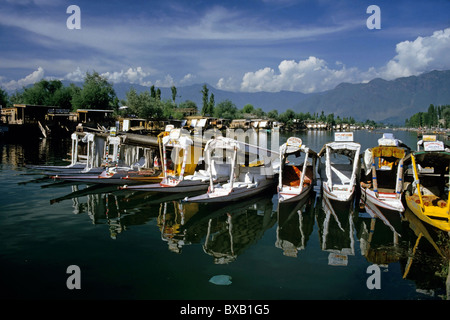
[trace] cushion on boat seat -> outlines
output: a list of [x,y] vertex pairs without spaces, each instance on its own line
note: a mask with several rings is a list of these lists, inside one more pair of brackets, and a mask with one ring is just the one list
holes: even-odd
[[[298,167],[293,165],[288,165],[290,166],[285,166],[283,170],[283,179],[282,181],[283,185],[294,186],[299,186],[300,184],[301,175],[301,171]],[[312,182],[310,178],[311,175],[312,177],[312,167],[308,166],[306,169],[306,172],[304,180],[304,185],[310,185]]]
[[[437,206],[443,208],[447,206],[447,202],[437,196],[433,195],[422,195],[422,199],[425,206]],[[418,195],[416,194],[414,194],[409,198],[413,201],[419,204],[420,204],[420,199]]]

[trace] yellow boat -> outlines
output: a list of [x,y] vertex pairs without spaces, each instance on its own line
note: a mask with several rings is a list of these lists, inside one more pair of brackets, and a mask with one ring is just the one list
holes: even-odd
[[413,182],[406,185],[405,198],[407,205],[416,216],[423,221],[434,227],[450,233],[450,216],[449,211],[450,207],[449,194],[449,184],[450,150],[444,146],[444,142],[436,140],[436,136],[428,136],[424,135],[423,139],[418,142],[418,149],[409,155],[405,160],[405,164],[411,164]]

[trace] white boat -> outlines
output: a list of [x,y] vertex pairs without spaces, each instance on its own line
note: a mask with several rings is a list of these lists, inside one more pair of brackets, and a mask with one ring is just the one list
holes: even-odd
[[[176,157],[181,152],[184,154],[180,163],[180,156],[174,162],[178,164],[178,170],[169,170],[168,165],[168,161],[163,156],[163,178],[160,183],[144,184],[129,186],[125,185],[120,189],[154,192],[165,192],[178,193],[207,190],[210,184],[210,171],[214,182],[221,182],[226,181],[230,173],[231,168],[230,164],[218,164],[213,159],[210,165],[212,170],[202,170],[194,171],[197,166],[199,158],[201,152],[193,147],[193,142],[187,134],[182,135],[180,129],[173,129],[168,136],[163,137],[162,141],[163,155],[166,155],[167,147],[172,147]],[[189,174],[185,175],[186,171]]]
[[[244,143],[230,138],[220,136],[208,141],[205,147],[206,161],[223,161],[224,158],[223,151],[226,152],[225,158],[227,163],[229,163],[231,168],[228,182],[215,184],[213,179],[212,168],[215,166],[209,166],[210,174],[210,185],[207,193],[198,196],[185,198],[184,201],[189,202],[206,202],[210,203],[217,202],[225,202],[236,201],[253,196],[274,187],[276,182],[275,178],[274,169],[272,165],[271,151]],[[254,161],[250,161],[247,165],[242,165],[238,160],[238,152],[242,155],[249,152],[255,157]],[[264,152],[268,152],[266,157],[262,156]]]
[[[317,153],[309,148],[303,145],[301,139],[297,137],[290,137],[280,148],[280,171],[278,185],[278,200],[283,203],[300,201],[309,194],[312,189],[315,182],[315,173],[316,169]],[[303,163],[298,163],[303,153],[304,155]]]
[[[105,143],[103,153],[103,163],[101,168],[94,167],[95,156],[94,151],[95,146],[93,134],[86,134],[85,139],[89,142],[87,150],[87,160],[85,168],[81,172],[65,171],[61,171],[52,176],[53,179],[58,180],[87,183],[102,184],[116,184],[121,185],[127,183],[139,183],[139,181],[134,181],[128,182],[122,178],[132,175],[135,175],[152,177],[154,174],[154,170],[142,170],[145,163],[145,158],[143,157],[137,162],[129,166],[124,164],[120,161],[121,137],[117,136],[108,136]],[[101,169],[100,173],[98,169]]]
[[[361,200],[370,202],[379,207],[400,212],[403,212],[405,209],[402,203],[401,196],[403,188],[403,162],[409,148],[403,144],[400,140],[394,138],[393,134],[389,133],[384,133],[382,138],[378,139],[378,146],[367,149],[364,153],[363,162],[366,181],[361,181]],[[362,174],[361,180],[364,179]]]
[[[101,173],[105,168],[104,166],[100,167],[93,167],[93,154],[95,146],[95,140],[94,142],[95,135],[92,133],[86,133],[84,137],[80,138],[79,134],[72,133],[71,137],[72,143],[70,165],[27,165],[26,167],[30,169],[38,170],[43,171],[47,173],[63,173],[67,174],[90,173]],[[86,143],[86,149],[87,153],[84,155],[79,153],[79,142],[82,142]]]
[[360,168],[360,153],[361,145],[353,141],[353,132],[336,132],[334,142],[326,143],[318,154],[319,158],[325,160],[319,162],[319,172],[321,177],[323,194],[331,200],[340,201],[350,201],[355,193],[356,184],[359,178]]

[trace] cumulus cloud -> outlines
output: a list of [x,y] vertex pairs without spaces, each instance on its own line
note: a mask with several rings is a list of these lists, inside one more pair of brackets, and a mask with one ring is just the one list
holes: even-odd
[[66,75],[64,78],[65,79],[76,82],[80,82],[84,81],[85,73],[86,72],[81,71],[80,67],[76,67],[78,68],[74,71],[67,74]]
[[141,68],[143,67],[132,68],[130,67],[129,69],[125,71],[121,70],[120,72],[106,72],[101,74],[101,76],[105,77],[106,79],[115,83],[128,82],[128,83],[141,84],[145,83],[147,82],[143,79],[145,78],[149,76],[150,76],[150,72],[146,72]]
[[189,84],[193,82],[195,80],[196,76],[190,73],[186,74],[180,81],[180,84]]
[[361,76],[357,68],[347,68],[339,63],[335,65],[339,68],[330,68],[325,60],[312,56],[307,59],[303,60],[297,62],[293,60],[283,60],[278,66],[278,71],[268,67],[252,72],[247,72],[243,77],[240,90],[249,92],[266,91],[274,92],[282,90],[297,91],[308,93],[330,89],[342,82],[350,82],[361,81]]
[[405,41],[401,42],[396,45],[396,52],[398,54],[383,67],[379,74],[386,79],[394,79],[400,77],[415,75],[428,71],[435,70],[442,70],[450,68],[450,28],[434,32],[431,36],[425,37],[419,37],[412,41]]
[[238,90],[238,86],[236,86],[236,83],[234,78],[233,77],[223,78],[224,77],[220,78],[216,85],[217,88],[223,90],[234,91]]
[[21,79],[17,80],[12,80],[8,82],[1,83],[1,87],[2,87],[8,91],[11,91],[18,90],[25,86],[32,84],[41,80],[44,78],[45,71],[42,67],[38,67],[38,69],[33,72],[25,77]]
[[[417,38],[413,41],[403,41],[396,45],[396,56],[379,69],[372,67],[366,71],[362,71],[355,67],[348,68],[340,62],[336,62],[336,66],[330,67],[325,60],[312,56],[307,59],[298,61],[290,60],[282,60],[277,70],[269,67],[262,68],[256,71],[244,73],[240,87],[241,91],[253,92],[260,91],[267,91],[274,92],[282,90],[298,91],[306,93],[325,91],[333,88],[341,82],[360,83],[368,82],[374,78],[379,77],[389,80],[423,73],[434,70],[443,70],[450,69],[450,28],[444,30],[436,31],[430,36]],[[217,84],[225,87],[226,82],[222,77]]]

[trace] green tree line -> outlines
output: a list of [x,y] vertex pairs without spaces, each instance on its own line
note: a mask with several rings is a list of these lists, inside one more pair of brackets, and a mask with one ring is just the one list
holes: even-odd
[[450,128],[450,105],[435,106],[431,103],[426,112],[420,112],[416,113],[409,118],[405,120],[405,127],[414,128]]
[[[109,109],[115,110],[116,114],[124,116],[131,115],[146,119],[155,118],[165,118],[182,119],[187,108],[192,109],[204,116],[229,119],[249,118],[247,117],[272,119],[289,125],[306,120],[313,120],[326,122],[332,125],[345,123],[350,124],[365,124],[376,126],[375,122],[368,120],[364,123],[357,123],[353,117],[335,117],[333,113],[326,115],[323,111],[319,113],[301,112],[297,113],[290,108],[281,114],[275,108],[268,112],[249,104],[239,110],[231,100],[225,100],[216,104],[214,95],[204,84],[200,93],[202,97],[202,106],[200,111],[195,102],[188,100],[178,103],[176,102],[177,90],[175,86],[171,87],[171,99],[161,100],[161,90],[152,86],[149,91],[137,92],[133,87],[128,91],[124,100],[119,101],[112,84],[95,71],[91,73],[86,73],[82,87],[74,85],[64,86],[60,80],[42,80],[27,88],[23,88],[21,92],[17,91],[10,96],[0,88],[0,105],[7,107],[17,104],[28,104],[53,106],[74,111],[81,108],[86,109]],[[127,108],[119,109],[119,106],[127,106]]]

